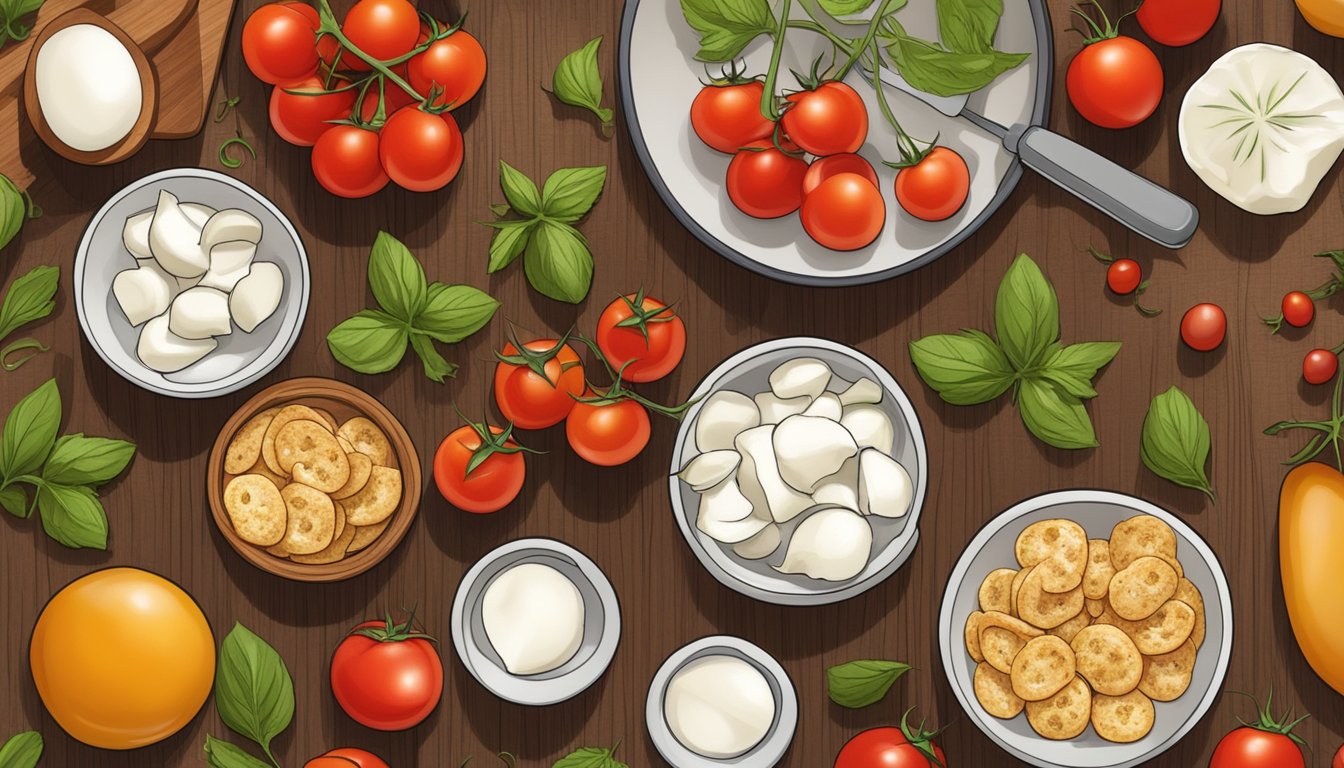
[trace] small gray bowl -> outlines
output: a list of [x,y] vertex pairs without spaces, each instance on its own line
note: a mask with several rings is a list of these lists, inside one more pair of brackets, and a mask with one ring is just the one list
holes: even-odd
[[[125,379],[149,391],[171,397],[193,399],[218,397],[243,389],[273,370],[289,354],[301,331],[309,299],[310,277],[305,248],[293,225],[276,206],[251,187],[227,175],[196,168],[166,170],[144,177],[113,195],[93,217],[84,234],[75,257],[73,279],[77,314],[85,338],[105,363]],[[130,325],[111,292],[112,281],[119,272],[137,265],[122,243],[122,229],[127,218],[155,207],[160,190],[167,190],[184,202],[203,204],[216,209],[239,208],[253,215],[263,224],[263,236],[257,252],[257,261],[273,262],[280,270],[286,282],[278,309],[250,334],[235,328],[233,333],[220,339],[217,349],[204,359],[180,371],[164,374],[146,367],[135,353],[141,328]]]
[[[663,663],[652,680],[646,702],[646,725],[653,743],[661,756],[675,768],[772,768],[782,760],[793,740],[799,714],[796,691],[786,671],[770,654],[746,640],[732,636],[711,636],[694,641],[675,652]],[[709,656],[732,656],[748,662],[764,676],[775,699],[775,718],[764,738],[750,751],[738,757],[720,760],[703,756],[682,745],[671,731],[664,713],[664,703],[667,687],[674,676],[690,662]]]
[[[514,703],[531,706],[547,706],[568,700],[590,687],[606,670],[614,657],[620,639],[621,621],[618,599],[609,581],[596,564],[576,549],[552,539],[533,538],[513,541],[493,550],[474,565],[464,577],[455,595],[451,615],[453,644],[463,665],[478,682],[498,697]],[[571,659],[559,668],[538,675],[516,676],[508,671],[487,637],[482,620],[483,596],[493,580],[508,569],[524,563],[538,563],[554,568],[572,581],[581,593],[585,610],[584,636],[579,649]]]

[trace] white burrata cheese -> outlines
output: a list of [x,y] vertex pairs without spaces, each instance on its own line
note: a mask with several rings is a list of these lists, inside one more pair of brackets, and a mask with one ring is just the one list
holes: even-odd
[[495,578],[486,589],[483,602],[482,619],[487,638],[510,674],[521,676],[542,674],[561,667],[571,659],[581,646],[584,632],[585,610],[582,595],[572,581],[553,567],[537,563],[524,563],[510,568]]
[[93,152],[107,149],[127,136],[139,118],[142,108],[142,84],[135,62],[126,47],[108,31],[92,24],[77,24],[56,32],[40,48],[36,62],[36,89],[43,116],[53,133],[64,143],[75,150]]
[[756,747],[768,733],[776,714],[776,702],[768,681],[754,665],[735,656],[712,655],[695,659],[679,669],[669,682],[664,698],[665,720],[674,737],[686,748],[707,758],[723,760],[739,757]]

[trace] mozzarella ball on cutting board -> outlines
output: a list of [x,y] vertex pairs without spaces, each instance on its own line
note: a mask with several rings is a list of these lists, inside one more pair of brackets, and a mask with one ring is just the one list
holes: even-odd
[[249,273],[237,283],[229,297],[229,309],[235,322],[242,331],[251,333],[275,312],[279,305],[284,290],[284,276],[277,265],[267,262],[259,262],[253,264]]
[[[53,33],[36,52],[34,80],[37,100],[48,126],[60,141],[76,151],[97,152],[111,147],[128,136],[139,119],[144,103],[142,79],[131,53],[119,39],[102,27],[91,24],[73,24]],[[25,13],[35,10],[41,3],[7,4],[6,8],[21,8]],[[15,13],[10,23],[17,21],[19,13]]]
[[231,331],[228,294],[212,288],[196,287],[182,292],[173,302],[169,314],[169,330],[174,334],[185,339],[196,340],[228,335]]
[[212,352],[217,346],[216,340],[212,338],[197,340],[185,339],[174,334],[169,329],[169,314],[165,313],[150,320],[145,326],[140,335],[137,347],[137,355],[141,362],[151,369],[161,373],[170,373],[182,370],[197,362]]
[[483,598],[482,619],[487,638],[510,674],[521,676],[541,674],[559,668],[569,661],[581,647],[584,633],[585,610],[582,594],[571,580],[555,568],[539,563],[523,563],[509,568],[494,578],[487,587]]

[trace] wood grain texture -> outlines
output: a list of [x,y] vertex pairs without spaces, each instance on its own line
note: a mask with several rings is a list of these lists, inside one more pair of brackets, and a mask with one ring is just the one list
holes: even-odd
[[[774,654],[794,677],[802,718],[786,767],[827,767],[844,741],[865,726],[893,723],[910,705],[949,727],[943,738],[954,765],[979,768],[1013,765],[959,710],[938,662],[934,624],[945,580],[966,542],[983,523],[1021,498],[1063,488],[1095,487],[1137,494],[1173,511],[1203,535],[1229,568],[1237,635],[1226,690],[1275,691],[1275,703],[1313,713],[1300,732],[1316,749],[1310,765],[1324,765],[1344,737],[1344,704],[1306,666],[1294,642],[1278,588],[1276,506],[1284,459],[1298,443],[1259,434],[1276,419],[1325,414],[1329,389],[1300,385],[1300,358],[1313,346],[1332,347],[1344,336],[1344,300],[1334,299],[1311,328],[1271,337],[1257,317],[1275,312],[1283,291],[1319,285],[1329,270],[1309,254],[1344,245],[1344,214],[1337,168],[1302,213],[1272,218],[1250,217],[1204,188],[1181,159],[1174,128],[1181,95],[1211,61],[1233,45],[1262,40],[1295,47],[1344,77],[1344,42],[1314,33],[1287,2],[1227,2],[1215,32],[1192,47],[1157,50],[1167,72],[1167,97],[1152,121],[1117,133],[1083,125],[1058,89],[1051,114],[1054,127],[1198,203],[1204,223],[1191,246],[1175,254],[1150,245],[1030,174],[990,224],[950,255],[915,274],[864,288],[819,290],[775,284],[729,264],[695,241],[662,206],[637,161],[623,127],[607,141],[589,114],[555,104],[539,87],[562,56],[597,34],[607,35],[600,58],[611,95],[620,0],[494,0],[471,3],[469,26],[490,52],[491,76],[481,97],[460,111],[469,154],[462,176],[441,194],[417,195],[390,188],[366,202],[337,201],[313,184],[306,151],[283,144],[266,125],[267,89],[245,72],[238,50],[243,14],[258,3],[248,0],[233,19],[222,90],[242,97],[243,128],[261,157],[235,172],[287,211],[305,237],[312,262],[313,298],[304,335],[284,365],[246,392],[202,404],[161,399],[131,386],[102,364],[80,337],[66,275],[56,318],[30,331],[55,349],[0,379],[0,409],[55,374],[66,401],[67,429],[134,439],[141,449],[128,475],[105,494],[113,533],[108,553],[70,552],[45,539],[34,522],[4,517],[1,533],[0,733],[35,727],[48,738],[46,766],[198,766],[205,732],[228,737],[211,704],[185,731],[159,745],[130,754],[101,753],[63,737],[37,698],[26,664],[29,631],[47,596],[81,574],[111,563],[148,568],[177,580],[200,601],[220,638],[239,620],[276,645],[294,673],[299,700],[295,724],[276,743],[290,767],[335,745],[369,747],[395,766],[491,765],[496,751],[509,750],[523,766],[545,766],[575,747],[624,740],[620,755],[633,766],[659,766],[642,723],[645,688],[662,659],[689,640],[720,631],[746,637]],[[458,420],[453,404],[475,414],[485,403],[493,349],[503,341],[507,319],[537,334],[592,327],[608,297],[642,286],[679,305],[693,337],[687,359],[672,377],[643,391],[665,401],[682,397],[719,361],[748,344],[778,336],[814,333],[852,344],[884,363],[911,394],[927,433],[932,472],[920,546],[906,568],[863,597],[825,608],[793,609],[758,604],[718,586],[680,540],[662,481],[675,425],[659,420],[645,461],[616,470],[593,469],[568,452],[558,429],[527,436],[538,450],[521,500],[497,515],[473,518],[448,507],[431,487],[409,538],[386,562],[351,582],[327,585],[283,582],[244,563],[215,530],[205,501],[206,455],[220,425],[256,390],[289,377],[322,374],[358,385],[382,399],[408,428],[425,460]],[[432,719],[409,733],[379,734],[356,725],[339,710],[326,683],[328,655],[353,622],[412,603],[445,641],[450,601],[462,573],[490,549],[520,536],[552,536],[581,548],[607,572],[623,602],[625,636],[609,673],[590,690],[568,703],[536,711],[503,703],[474,683],[445,642],[446,694]],[[1052,279],[1061,298],[1065,341],[1117,339],[1126,345],[1098,383],[1100,397],[1090,406],[1102,447],[1066,454],[1031,440],[1007,401],[974,408],[945,407],[915,377],[905,345],[922,334],[991,325],[994,290],[1012,257],[1029,251]],[[463,370],[443,387],[427,381],[413,359],[388,376],[362,377],[337,366],[324,346],[328,329],[372,300],[362,291],[368,247],[381,227],[397,235],[423,259],[431,280],[477,284],[503,301],[501,316],[486,332],[444,353]],[[563,165],[608,163],[612,171],[605,196],[583,226],[598,260],[595,291],[580,308],[558,304],[529,291],[519,267],[486,276],[488,203],[500,200],[495,167],[501,157],[535,178]],[[5,281],[40,263],[68,266],[89,215],[120,187],[152,171],[177,166],[215,167],[216,148],[233,126],[211,124],[198,139],[153,143],[126,164],[96,170],[75,166],[38,147],[23,158],[39,173],[32,193],[47,210],[2,256]],[[1154,477],[1139,462],[1140,425],[1151,398],[1174,383],[1185,389],[1211,422],[1217,506]],[[841,711],[825,699],[823,668],[858,657],[896,658],[915,665],[886,701],[860,712]],[[1136,258],[1154,280],[1145,302],[1167,311],[1151,320],[1103,292],[1104,270],[1079,250],[1089,244]],[[1250,703],[1227,693],[1191,735],[1151,766],[1171,768],[1206,765],[1218,738],[1250,712]],[[1201,301],[1219,302],[1231,317],[1228,343],[1208,356],[1181,349],[1177,329],[1183,309]],[[1067,0],[1050,0],[1059,46],[1059,84],[1072,47]],[[426,1],[426,8],[454,19],[466,6]]]

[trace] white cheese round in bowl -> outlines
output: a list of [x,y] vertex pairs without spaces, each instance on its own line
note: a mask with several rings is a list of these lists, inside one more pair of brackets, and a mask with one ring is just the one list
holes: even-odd
[[76,24],[57,31],[44,42],[37,54],[35,79],[38,98],[43,117],[57,138],[72,149],[85,152],[97,152],[111,147],[128,135],[139,118],[143,104],[142,83],[134,59],[124,45],[107,30],[92,24]]
[[543,563],[527,562],[512,567],[495,577],[486,589],[482,610],[482,620],[487,638],[511,674],[523,676],[545,673],[561,667],[573,657],[582,644],[584,628],[584,605],[582,595],[572,581],[554,568]]

